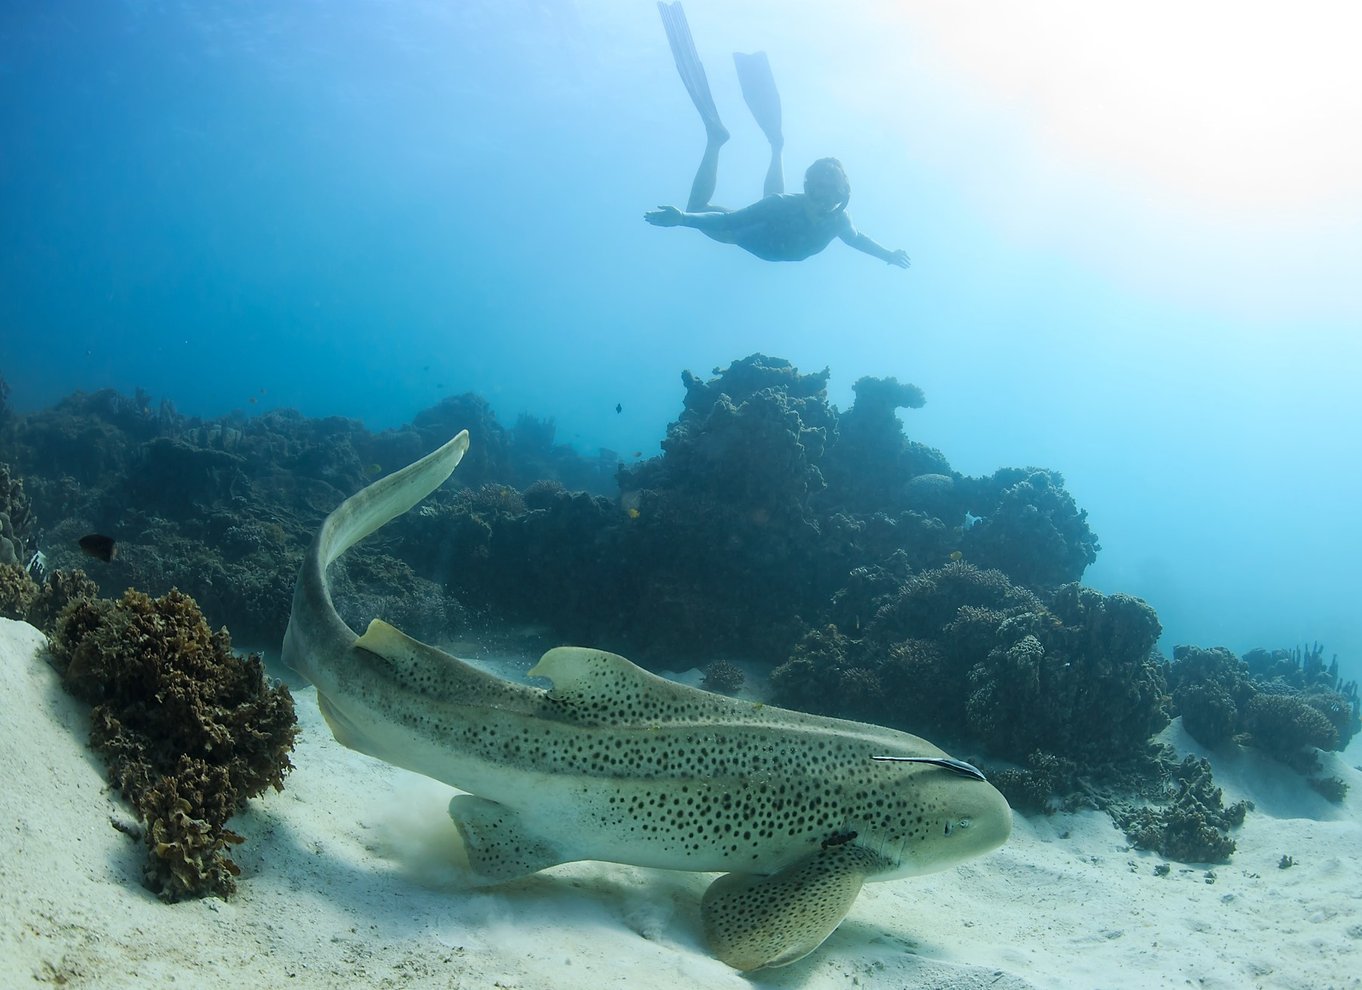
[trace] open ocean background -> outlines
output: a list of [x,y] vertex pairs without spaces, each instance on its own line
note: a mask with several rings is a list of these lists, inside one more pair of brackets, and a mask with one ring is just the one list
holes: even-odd
[[767,147],[740,98],[730,52],[766,49],[784,98],[787,187],[815,157],[841,157],[853,183],[850,211],[860,230],[914,258],[906,273],[837,244],[803,264],[768,264],[690,231],[649,228],[640,215],[659,203],[684,205],[704,132],[677,76],[654,3],[647,0],[382,2],[10,2],[0,5],[0,365],[20,412],[47,407],[74,390],[139,387],[197,416],[285,407],[394,427],[449,393],[480,392],[506,424],[523,412],[555,419],[560,442],[650,456],[681,409],[681,369],[702,375],[756,351],[789,359],[805,373],[831,367],[830,398],[845,410],[859,376],[895,376],[925,389],[927,407],[902,413],[909,437],[937,447],[968,475],[1028,464],[1059,470],[1104,547],[1084,583],[1141,596],[1156,607],[1171,646],[1287,647],[1319,640],[1352,678],[1362,674],[1362,521],[1362,78],[1353,44],[1362,16],[1348,4],[1304,0],[1290,9],[1226,3],[992,4],[687,0],[686,11],[732,141],[723,152],[717,201],[736,207],[759,197]]

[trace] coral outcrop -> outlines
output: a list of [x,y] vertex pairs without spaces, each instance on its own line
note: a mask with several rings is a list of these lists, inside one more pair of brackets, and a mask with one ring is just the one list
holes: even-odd
[[1095,766],[1139,752],[1146,740],[1167,723],[1165,682],[1154,648],[1161,628],[1152,610],[1140,600],[1066,584],[1045,606],[1033,593],[1012,584],[1002,572],[955,562],[909,578],[879,611],[859,641],[834,629],[808,633],[789,661],[772,675],[782,702],[898,725],[933,737],[967,737],[986,745],[993,754],[1021,763],[1037,751]]
[[1202,744],[1212,748],[1238,743],[1252,745],[1307,774],[1318,768],[1314,750],[1342,750],[1359,730],[1362,710],[1356,682],[1341,682],[1336,657],[1326,666],[1319,644],[1309,649],[1252,651],[1241,659],[1225,648],[1177,647],[1168,675],[1176,714],[1181,715],[1185,729]]
[[[346,561],[333,574],[338,608],[355,622],[379,613],[424,639],[446,639],[470,625],[535,624],[564,640],[588,642],[656,667],[705,666],[721,657],[769,664],[778,700],[796,707],[893,724],[1025,766],[1016,785],[1039,808],[1080,777],[1124,759],[1143,759],[1147,739],[1168,719],[1167,671],[1154,649],[1159,623],[1147,604],[1124,595],[1103,595],[1078,584],[1100,547],[1058,471],[1028,466],[970,478],[904,429],[927,398],[918,386],[890,377],[862,377],[846,412],[827,402],[828,370],[807,375],[781,358],[753,354],[705,376],[683,372],[684,400],[656,456],[623,466],[609,450],[586,458],[558,443],[553,420],[522,414],[508,429],[477,395],[453,396],[420,413],[409,426],[373,434],[349,419],[310,420],[289,411],[194,421],[145,396],[77,395],[45,414],[18,418],[5,427],[39,512],[58,520],[49,533],[58,567],[74,561],[76,537],[95,529],[120,540],[116,560],[88,567],[107,592],[131,585],[156,594],[178,584],[247,643],[280,638],[300,557],[321,517],[360,486],[468,428],[474,441],[455,480]],[[1200,709],[1206,733],[1247,733],[1248,699],[1235,696],[1232,681],[1214,689],[1181,685],[1184,710]],[[195,844],[175,810],[190,787],[158,791],[163,817]],[[1345,739],[1348,714],[1321,697],[1309,703]],[[1259,702],[1258,732],[1278,738],[1285,731]],[[186,766],[201,792],[209,772]]]
[[0,564],[26,566],[30,555],[36,549],[32,543],[34,521],[30,501],[26,494],[21,480],[12,476],[9,465],[0,462]]
[[1228,832],[1241,825],[1252,803],[1240,801],[1225,807],[1221,788],[1214,785],[1209,762],[1199,757],[1189,756],[1170,771],[1161,799],[1153,805],[1129,805],[1113,808],[1113,816],[1135,847],[1156,852],[1168,858],[1189,863],[1227,863],[1237,844]]
[[147,884],[166,900],[232,892],[238,869],[226,851],[241,838],[226,827],[229,817],[268,787],[282,789],[297,726],[288,688],[267,683],[259,656],[241,658],[232,652],[227,630],[211,631],[193,599],[175,590],[157,599],[129,589],[120,600],[83,599],[64,609],[52,640],[52,657],[67,689],[93,705],[91,743],[108,760],[110,777],[147,823]]

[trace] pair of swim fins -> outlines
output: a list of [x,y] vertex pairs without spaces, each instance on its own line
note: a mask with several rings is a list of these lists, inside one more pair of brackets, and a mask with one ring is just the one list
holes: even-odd
[[[708,132],[718,131],[726,134],[711,93],[705,71],[696,51],[690,29],[680,2],[667,3],[659,0],[658,6],[679,75]],[[733,57],[743,96],[754,118],[771,144],[778,147],[783,143],[781,101],[765,52],[745,53],[734,52]]]

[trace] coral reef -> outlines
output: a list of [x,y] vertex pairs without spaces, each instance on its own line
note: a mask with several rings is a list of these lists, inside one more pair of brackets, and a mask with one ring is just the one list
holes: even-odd
[[1244,715],[1244,721],[1252,745],[1303,772],[1308,772],[1318,765],[1313,753],[1305,753],[1308,747],[1331,751],[1338,746],[1338,733],[1325,715],[1297,695],[1259,693],[1250,700]]
[[1307,774],[1318,765],[1312,749],[1343,750],[1359,729],[1359,702],[1356,682],[1344,683],[1339,679],[1337,657],[1326,667],[1320,646],[1305,650],[1253,650],[1241,659],[1225,648],[1176,647],[1168,676],[1175,712],[1182,716],[1184,728],[1203,745],[1216,748],[1236,740],[1256,747]]
[[39,584],[24,569],[12,564],[0,564],[0,615],[8,618],[26,621],[50,636],[54,632],[59,614],[68,603],[77,599],[95,597],[98,593],[97,585],[81,570],[68,571],[56,570],[48,572]]
[[830,624],[822,629],[808,630],[795,646],[788,660],[772,672],[771,679],[776,698],[783,705],[810,712],[873,720],[884,711],[884,699],[878,671],[858,661],[860,654],[859,645]]
[[1086,522],[1087,511],[1078,509],[1071,495],[1064,488],[1060,473],[1033,468],[1023,469],[1010,468],[997,471],[987,486],[978,486],[969,510],[981,520],[963,532],[961,548],[965,555],[982,567],[999,569],[1015,582],[1038,590],[1080,580],[1087,566],[1095,561],[1100,545]]
[[[878,721],[975,746],[1021,765],[1016,790],[1039,809],[1085,774],[1139,754],[1167,717],[1165,669],[1153,649],[1158,618],[1136,598],[1101,595],[1076,584],[1100,547],[1057,471],[1007,467],[983,478],[959,475],[940,452],[909,437],[899,411],[924,405],[922,389],[894,378],[861,377],[850,409],[841,413],[827,402],[828,370],[806,375],[783,359],[753,353],[704,378],[683,371],[684,399],[657,456],[624,466],[610,450],[585,458],[558,442],[554,420],[523,414],[505,428],[478,395],[450,396],[399,429],[372,434],[350,419],[310,420],[288,410],[208,421],[187,418],[144,395],[75,395],[47,413],[15,419],[6,429],[39,513],[58,520],[49,531],[55,565],[77,563],[75,539],[95,529],[119,539],[118,558],[88,567],[105,593],[131,586],[155,595],[180,586],[245,642],[272,642],[281,637],[300,556],[320,518],[360,486],[468,428],[475,439],[455,481],[338,567],[334,579],[337,606],[353,622],[380,613],[416,636],[439,641],[475,624],[529,623],[658,666],[701,664],[721,655],[769,663],[778,700],[797,707]],[[202,835],[230,842],[214,819],[178,805],[207,786],[200,781],[164,790],[162,838],[167,849],[200,848]],[[1311,704],[1334,723],[1344,714],[1320,702]]]
[[745,682],[745,675],[741,669],[730,661],[720,659],[712,662],[704,668],[701,686],[707,690],[728,694],[735,694],[742,689]]
[[110,778],[148,823],[147,883],[166,900],[210,894],[225,896],[233,890],[236,868],[225,849],[240,839],[224,827],[230,816],[267,787],[282,789],[297,726],[288,688],[267,683],[259,657],[240,658],[231,651],[227,630],[211,631],[192,598],[174,590],[158,599],[130,589],[120,600],[80,599],[63,611],[52,639],[52,657],[67,689],[93,705],[91,743],[108,761]]
[[0,616],[11,619],[24,620],[38,593],[38,586],[20,564],[12,563],[0,563]]
[[[883,511],[900,500],[906,486],[919,476],[932,475],[952,480],[950,466],[941,452],[907,439],[896,414],[897,408],[921,408],[926,402],[921,388],[889,378],[883,379],[863,377],[852,385],[856,399],[851,409],[839,417],[837,442],[830,449],[822,467],[827,478],[831,497],[842,511],[869,513]],[[947,510],[943,518],[963,520],[963,507],[956,513]]]
[[0,463],[0,565],[6,564],[26,566],[29,558],[36,548],[32,545],[32,533],[34,526],[34,519],[29,498],[25,494],[22,481],[11,475],[9,464]]
[[1055,810],[1054,801],[1057,795],[1073,793],[1078,786],[1077,767],[1075,763],[1041,751],[1035,751],[1027,757],[1024,767],[1009,767],[989,773],[989,779],[1004,795],[1013,809],[1025,813],[1049,814]]
[[1223,791],[1213,783],[1209,761],[1190,755],[1171,771],[1164,799],[1156,806],[1112,807],[1113,817],[1135,847],[1156,852],[1168,858],[1189,863],[1227,863],[1237,844],[1227,833],[1242,824],[1247,811],[1253,809],[1250,802],[1237,802],[1227,807],[1223,804]]
[[807,633],[789,660],[771,675],[779,700],[786,704],[898,725],[931,736],[966,736],[985,745],[994,754],[1020,763],[1037,750],[1094,767],[1136,751],[1168,721],[1163,671],[1153,652],[1161,628],[1151,608],[1139,600],[1067,584],[1056,592],[1048,608],[1030,592],[1013,585],[1002,572],[956,562],[910,577],[879,611],[858,640],[833,627]]
[[1324,798],[1334,804],[1342,804],[1346,796],[1349,786],[1347,782],[1336,776],[1318,778],[1314,777],[1308,779],[1309,785]]
[[[544,477],[601,493],[612,490],[617,456],[580,457],[567,445],[553,444],[552,422],[526,417],[509,433],[498,424],[485,400],[473,395],[449,397],[402,428],[372,434],[356,421],[335,417],[313,420],[289,409],[249,417],[237,413],[212,421],[181,416],[168,401],[157,405],[142,391],[129,398],[108,390],[91,394],[77,393],[46,411],[6,423],[5,442],[25,476],[31,498],[45,519],[53,519],[42,548],[57,566],[71,568],[83,562],[74,542],[83,534],[99,530],[117,538],[121,552],[113,562],[90,568],[104,595],[132,586],[156,595],[176,586],[191,594],[215,623],[229,623],[239,640],[251,643],[275,642],[282,637],[297,568],[319,520],[342,499],[387,470],[404,465],[466,426],[477,436],[458,478],[468,484],[528,485]],[[404,579],[396,559],[372,568],[379,582],[356,592],[398,600],[407,589],[381,581],[383,575]],[[447,636],[463,621],[461,609],[443,594],[427,587],[421,599],[442,601],[426,630],[443,614]]]

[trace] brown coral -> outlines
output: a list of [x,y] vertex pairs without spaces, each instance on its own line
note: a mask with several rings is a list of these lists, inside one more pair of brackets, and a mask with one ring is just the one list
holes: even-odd
[[53,658],[68,689],[93,704],[91,743],[108,759],[110,778],[148,822],[148,882],[164,899],[230,893],[236,869],[225,849],[239,839],[224,827],[229,816],[267,787],[282,788],[297,727],[288,688],[267,683],[259,656],[242,659],[231,651],[227,630],[211,631],[193,599],[175,590],[157,600],[131,589],[119,600],[81,599],[62,613],[53,642]]

